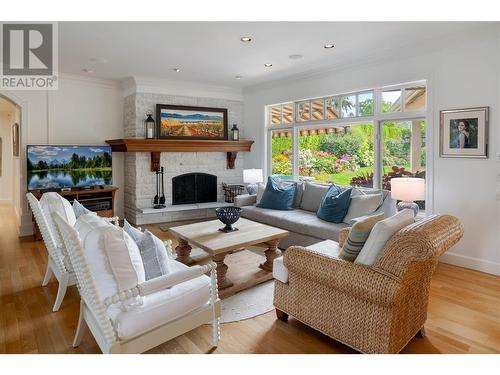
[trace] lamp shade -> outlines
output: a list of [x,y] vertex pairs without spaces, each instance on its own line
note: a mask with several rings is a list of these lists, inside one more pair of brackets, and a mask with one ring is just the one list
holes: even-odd
[[425,180],[421,178],[399,177],[401,178],[393,178],[390,180],[391,186],[391,195],[392,199],[399,200],[406,202],[412,202],[425,199]]
[[243,171],[243,182],[246,183],[253,184],[261,182],[263,182],[263,173],[262,169],[246,169],[244,170]]

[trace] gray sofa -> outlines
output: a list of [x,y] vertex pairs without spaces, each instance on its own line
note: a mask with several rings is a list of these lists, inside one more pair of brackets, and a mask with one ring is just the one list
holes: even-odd
[[[265,224],[284,229],[290,232],[289,236],[281,240],[279,247],[283,249],[293,245],[308,246],[327,239],[338,241],[339,233],[341,229],[352,225],[358,217],[384,212],[386,217],[394,215],[396,208],[395,202],[391,198],[389,191],[366,188],[354,188],[350,209],[344,223],[336,224],[319,219],[316,214],[322,199],[330,185],[322,184],[300,183],[295,198],[293,210],[276,210],[256,207],[257,195],[242,195],[235,197],[235,206],[242,208],[242,217]],[[360,205],[359,201],[371,200],[373,203],[376,194],[378,202],[368,207]],[[371,198],[367,198],[370,194]]]

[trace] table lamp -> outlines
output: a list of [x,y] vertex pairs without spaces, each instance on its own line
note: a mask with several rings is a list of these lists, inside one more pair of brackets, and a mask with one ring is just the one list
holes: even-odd
[[398,211],[408,208],[413,210],[416,216],[419,210],[418,205],[413,201],[424,200],[425,198],[425,181],[423,178],[404,177],[394,178],[390,179],[391,189],[391,198],[400,201],[397,205]]
[[263,182],[263,173],[262,169],[247,169],[243,170],[243,182],[248,184],[246,188],[248,193],[251,195],[253,195],[257,193],[257,184],[261,182]]

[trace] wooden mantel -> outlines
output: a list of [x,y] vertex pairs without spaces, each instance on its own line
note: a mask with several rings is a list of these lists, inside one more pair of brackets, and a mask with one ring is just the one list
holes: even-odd
[[234,169],[236,157],[238,152],[249,152],[254,141],[250,140],[231,141],[221,140],[200,140],[156,139],[128,138],[105,141],[111,146],[113,152],[151,152],[151,171],[157,171],[160,167],[160,152],[227,152],[227,169]]

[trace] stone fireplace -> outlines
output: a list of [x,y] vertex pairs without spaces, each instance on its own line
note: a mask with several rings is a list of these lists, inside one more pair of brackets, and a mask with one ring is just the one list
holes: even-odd
[[[152,209],[152,202],[156,193],[155,180],[155,173],[151,171],[151,155],[147,152],[131,152],[125,154],[125,178],[124,182],[125,208],[125,216],[127,220],[137,225],[194,219],[199,218],[215,217],[214,208],[219,204],[224,205],[224,196],[221,183],[234,184],[241,184],[243,179],[242,173],[245,153],[241,152],[237,154],[234,169],[227,169],[227,152],[162,152],[160,156],[160,165],[164,167],[164,175],[166,203],[166,208],[158,210]],[[173,104],[220,108],[228,108],[228,124],[237,123],[242,130],[243,108],[243,102],[236,100],[180,96],[136,92],[124,98],[124,137],[144,137],[144,121],[148,111],[155,113],[156,104]],[[175,199],[172,185],[173,179],[179,176],[192,174],[216,176],[215,189],[210,187],[210,199],[212,203],[192,202],[186,196],[182,197],[185,203],[180,203]],[[193,201],[201,199],[208,202],[208,198],[197,195]],[[199,181],[203,181],[203,177],[198,177]]]

